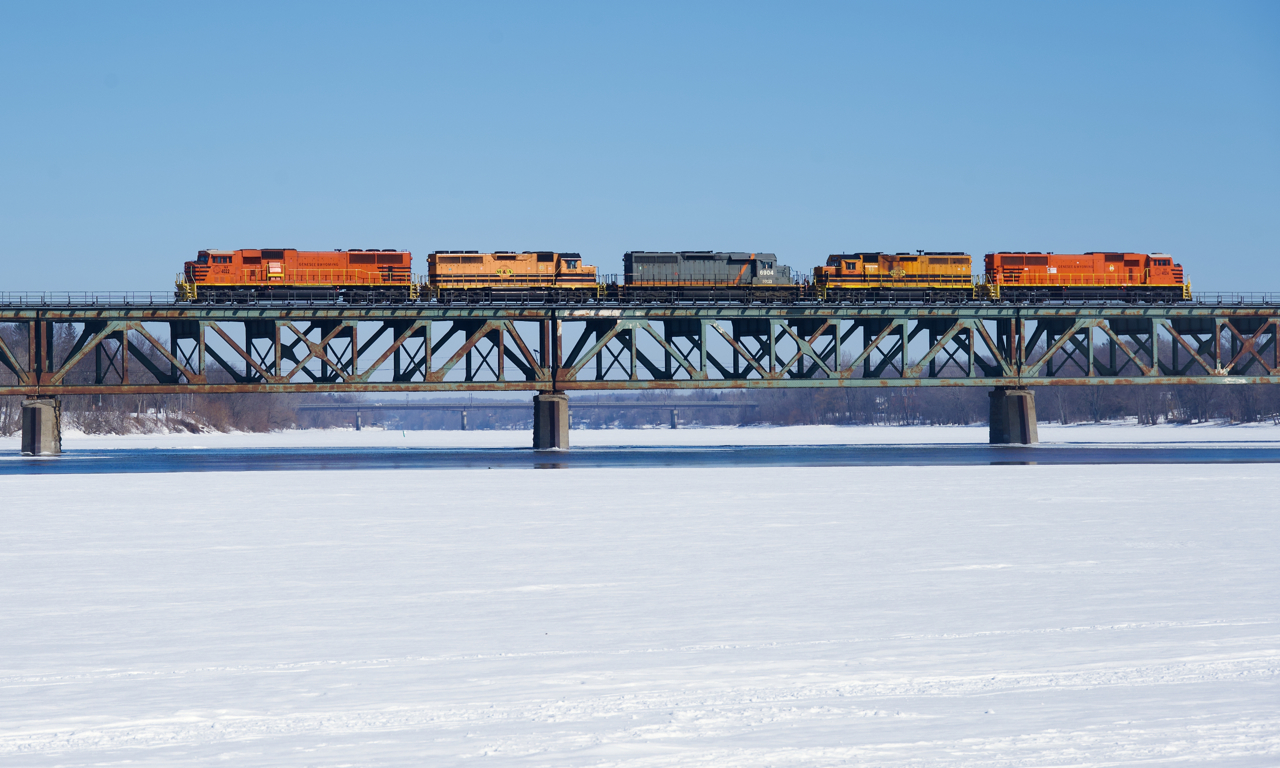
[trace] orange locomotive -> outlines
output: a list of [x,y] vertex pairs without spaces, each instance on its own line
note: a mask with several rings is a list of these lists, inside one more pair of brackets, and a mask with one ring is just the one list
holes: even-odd
[[243,249],[239,250],[201,250],[194,261],[187,261],[177,283],[179,300],[231,298],[269,295],[273,292],[325,291],[329,292],[372,291],[412,299],[417,298],[418,288],[412,277],[410,252],[397,250],[301,251],[294,249]]
[[1081,254],[1061,254],[1030,252],[998,252],[985,255],[985,277],[976,293],[977,297],[996,300],[1120,297],[1142,300],[1189,300],[1191,287],[1184,280],[1183,269],[1166,254],[1152,254],[1109,252],[1092,252]]

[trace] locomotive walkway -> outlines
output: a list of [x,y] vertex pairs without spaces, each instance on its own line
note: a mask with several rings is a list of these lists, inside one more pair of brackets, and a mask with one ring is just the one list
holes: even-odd
[[1222,385],[1280,383],[1280,297],[1258,294],[1199,296],[1193,302],[1138,304],[1098,301],[1036,303],[582,304],[578,305],[387,303],[347,303],[319,298],[239,304],[176,304],[165,294],[0,294],[0,395],[24,395],[24,452],[58,452],[59,396],[142,393],[367,393],[533,391],[535,448],[568,447],[568,392],[586,390],[689,390],[810,387],[986,387],[991,391],[991,443],[1036,442],[1034,405],[1029,386],[1130,385]]

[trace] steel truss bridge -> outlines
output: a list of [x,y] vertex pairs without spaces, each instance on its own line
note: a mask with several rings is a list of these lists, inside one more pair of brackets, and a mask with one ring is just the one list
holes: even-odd
[[51,396],[65,394],[288,392],[536,391],[901,386],[1029,386],[1115,384],[1227,384],[1280,382],[1279,305],[757,305],[598,307],[539,307],[395,305],[208,306],[175,304],[0,308],[0,395]]
[[1112,303],[1044,304],[549,305],[545,306],[308,303],[240,305],[69,301],[61,305],[0,304],[0,394],[38,398],[96,394],[531,391],[548,396],[583,390],[967,386],[1003,389],[1061,385],[1172,384],[1218,385],[1280,383],[1280,302],[1137,304]]

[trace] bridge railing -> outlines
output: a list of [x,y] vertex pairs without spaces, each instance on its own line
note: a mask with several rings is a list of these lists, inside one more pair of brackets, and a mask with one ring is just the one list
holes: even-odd
[[1199,304],[1228,306],[1232,305],[1249,306],[1261,306],[1280,305],[1280,294],[1272,293],[1223,293],[1193,292],[1193,302]]
[[174,291],[130,292],[0,292],[0,305],[22,307],[109,306],[142,306],[174,303]]
[[391,298],[379,291],[297,291],[273,290],[269,295],[259,294],[219,300],[178,301],[173,291],[87,292],[0,292],[0,307],[133,307],[162,306],[201,306],[207,304],[231,304],[253,306],[266,306],[366,304],[401,303],[402,297]]

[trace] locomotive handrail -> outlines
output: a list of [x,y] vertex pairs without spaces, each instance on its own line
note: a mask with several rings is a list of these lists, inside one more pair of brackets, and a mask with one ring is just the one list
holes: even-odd
[[1094,274],[1078,275],[1058,273],[1053,274],[1039,273],[1013,270],[999,273],[996,280],[989,280],[990,275],[983,274],[976,277],[977,284],[984,285],[1058,287],[1122,286],[1139,288],[1146,287],[1172,287],[1183,283],[1149,283],[1149,275],[1144,274],[1142,282],[1136,282],[1122,275],[1098,275]]
[[366,286],[406,286],[412,284],[416,276],[403,269],[393,270],[381,270],[329,268],[303,268],[283,270],[276,273],[268,273],[261,269],[242,268],[238,278],[231,276],[223,278],[208,277],[195,284],[202,286],[231,286],[250,285],[268,288],[277,283],[305,285]]
[[[660,287],[676,284],[677,281],[631,277],[630,282],[626,281],[626,274],[610,273],[599,275],[599,283],[603,286],[653,286]],[[718,287],[733,288],[752,287],[750,283],[696,279],[682,280],[677,284],[698,287]],[[810,276],[806,274],[796,277],[792,283],[776,283],[765,287],[773,287],[780,288],[806,286],[811,284]]]
[[[176,299],[172,290],[162,291],[82,292],[48,292],[0,291],[0,307],[71,307],[158,306],[185,305],[190,303]],[[403,303],[398,299],[385,296],[374,290],[356,293],[332,291],[273,289],[269,294],[265,291],[236,298],[236,303],[269,306],[289,305],[370,304]],[[1192,292],[1189,301],[1171,302],[1184,306],[1280,306],[1280,293],[1254,292]],[[1092,304],[1129,305],[1133,302],[1115,294],[1092,295],[1052,301],[998,301],[1003,305],[1026,304],[1036,306],[1064,304],[1069,305]],[[914,305],[921,304],[919,300],[879,300],[869,303]],[[417,303],[430,303],[425,292]],[[494,304],[512,304],[510,300],[494,300]],[[990,301],[976,300],[974,305],[987,305]],[[846,304],[848,301],[833,301],[832,304]],[[197,302],[204,301],[203,295]]]

